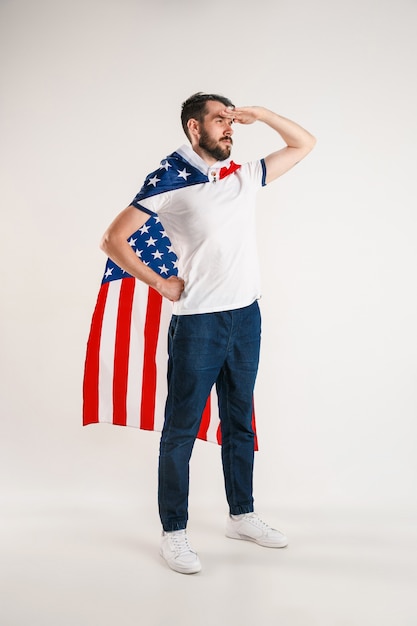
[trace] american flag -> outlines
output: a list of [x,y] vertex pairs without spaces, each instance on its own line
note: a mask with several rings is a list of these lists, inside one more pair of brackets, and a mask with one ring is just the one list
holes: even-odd
[[[91,323],[86,352],[83,387],[83,424],[104,423],[141,428],[147,430],[161,431],[163,426],[165,401],[167,393],[167,335],[172,312],[172,303],[150,287],[130,275],[108,258]],[[168,237],[158,216],[153,213],[141,228],[130,236],[128,242],[138,257],[155,271],[165,277],[177,275],[177,258]],[[140,200],[150,196],[194,184],[209,182],[207,177],[175,152],[161,162],[160,168],[147,177],[141,190],[132,203],[141,209]],[[222,444],[216,391],[213,387],[202,416],[198,437],[203,440]],[[233,165],[225,174],[226,176],[239,166]],[[253,426],[256,433],[255,414],[253,410]],[[258,449],[256,435],[254,449]]]

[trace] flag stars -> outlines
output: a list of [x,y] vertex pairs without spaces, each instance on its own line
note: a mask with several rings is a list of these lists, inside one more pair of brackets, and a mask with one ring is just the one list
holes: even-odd
[[128,242],[131,247],[135,246],[137,239],[133,239],[132,236]]
[[138,256],[140,258],[142,257],[142,253],[143,251],[139,249],[136,249],[135,253],[137,257]]
[[168,269],[165,265],[164,263],[162,266],[159,266],[160,273],[163,274],[168,274]]
[[139,230],[142,235],[148,233],[150,226],[145,223]]
[[160,169],[165,169],[167,172],[169,168],[172,167],[168,160],[166,160],[162,162],[161,161],[161,165]]
[[185,170],[187,169],[185,168],[182,170],[177,170],[178,174],[178,177],[180,177],[184,179],[185,180],[187,180],[187,177],[191,175],[191,173],[189,173]]
[[114,268],[112,267],[108,267],[104,275],[105,278],[109,278],[110,275],[111,277]]
[[148,240],[146,240],[147,245],[148,247],[153,246],[155,246],[155,244],[157,240],[155,239],[151,236]]
[[151,185],[153,185],[153,187],[156,187],[157,183],[160,182],[160,178],[159,180],[156,175],[154,177],[150,178],[148,182],[148,186]]
[[154,251],[156,252],[152,252],[152,255],[155,261],[157,259],[162,259],[163,255],[159,250]]
[[167,238],[168,236],[165,230],[161,231],[160,230],[160,234],[162,235],[162,238]]

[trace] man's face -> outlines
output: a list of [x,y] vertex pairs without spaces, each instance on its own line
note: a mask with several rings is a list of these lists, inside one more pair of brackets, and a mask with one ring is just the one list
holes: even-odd
[[233,121],[232,116],[225,117],[219,113],[224,111],[226,107],[222,103],[215,101],[208,101],[206,104],[207,112],[202,123],[200,125],[199,147],[209,155],[219,161],[227,159],[230,155],[233,143],[232,136],[233,133],[232,126]]

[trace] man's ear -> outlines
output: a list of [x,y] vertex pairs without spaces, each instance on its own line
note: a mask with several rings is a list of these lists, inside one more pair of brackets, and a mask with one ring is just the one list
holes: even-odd
[[187,126],[191,137],[192,136],[197,137],[199,133],[199,122],[194,118],[190,118],[187,123]]

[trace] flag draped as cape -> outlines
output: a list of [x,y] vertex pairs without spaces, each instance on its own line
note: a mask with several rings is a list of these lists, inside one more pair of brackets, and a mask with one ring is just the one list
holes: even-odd
[[[83,387],[83,424],[104,423],[135,427],[146,430],[162,431],[165,403],[167,392],[167,335],[173,304],[150,287],[130,275],[108,258],[92,318],[85,359]],[[177,259],[169,239],[157,215],[150,214],[148,221],[127,240],[129,244],[140,259],[158,273],[165,277],[177,275]],[[140,201],[148,197],[192,185],[209,182],[208,177],[175,152],[161,162],[160,168],[150,174],[132,204],[142,209]],[[216,391],[213,387],[202,416],[198,438],[204,440],[221,444],[221,436]],[[229,169],[223,168],[223,176],[229,175],[239,167],[232,163]],[[253,411],[253,426],[256,434],[255,416]],[[257,449],[257,440],[255,435],[255,449]]]

